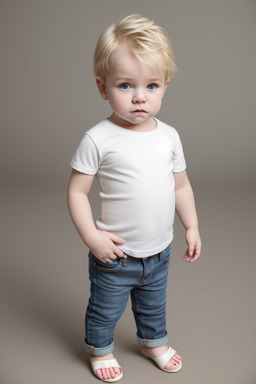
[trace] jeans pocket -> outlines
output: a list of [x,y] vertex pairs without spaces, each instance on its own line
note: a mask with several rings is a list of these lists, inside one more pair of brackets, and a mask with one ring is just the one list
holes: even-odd
[[167,262],[170,260],[171,256],[171,244],[169,244],[167,248],[163,251],[162,256],[164,261]]
[[122,259],[118,258],[112,262],[108,263],[104,263],[99,260],[95,257],[94,258],[94,266],[99,270],[107,272],[112,272],[117,270],[121,265],[121,260]]

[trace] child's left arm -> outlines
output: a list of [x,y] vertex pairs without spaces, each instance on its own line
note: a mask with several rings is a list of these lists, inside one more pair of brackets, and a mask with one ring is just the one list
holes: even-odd
[[175,198],[176,202],[175,205],[176,211],[186,231],[185,236],[186,241],[188,245],[188,248],[184,256],[185,260],[192,263],[199,258],[201,251],[201,245],[202,247],[198,226],[198,222],[195,204],[193,191],[185,170],[184,172],[174,173],[175,185]]

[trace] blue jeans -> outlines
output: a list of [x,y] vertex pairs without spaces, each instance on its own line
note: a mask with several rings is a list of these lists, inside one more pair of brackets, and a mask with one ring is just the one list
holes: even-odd
[[102,356],[111,352],[114,350],[114,338],[113,338],[115,327],[125,309],[129,296],[131,296],[132,308],[137,328],[137,338],[140,345],[144,345],[150,347],[156,347],[164,345],[168,343],[168,337],[166,329],[166,293],[171,246],[169,245],[165,250],[157,254],[147,258],[136,258],[128,256],[126,259],[120,258],[108,264],[102,263],[89,251],[89,275],[91,283],[91,294],[87,308],[85,321],[86,327],[86,337],[85,342],[87,351],[97,356]]

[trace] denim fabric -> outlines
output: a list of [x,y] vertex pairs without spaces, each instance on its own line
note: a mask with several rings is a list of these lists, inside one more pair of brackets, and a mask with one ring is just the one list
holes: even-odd
[[149,347],[155,347],[167,344],[168,340],[166,328],[166,293],[171,246],[169,245],[165,250],[157,254],[147,258],[136,258],[128,256],[126,259],[119,258],[111,263],[106,264],[102,263],[89,251],[89,275],[91,283],[91,294],[86,313],[86,337],[85,342],[87,350],[96,355],[100,356],[114,351],[114,331],[117,323],[125,309],[129,296],[131,296],[132,308],[137,328],[137,339],[139,343]]

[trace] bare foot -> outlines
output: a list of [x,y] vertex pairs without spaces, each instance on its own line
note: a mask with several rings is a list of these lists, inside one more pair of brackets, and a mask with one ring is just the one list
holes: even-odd
[[[118,377],[121,373],[121,372],[120,368],[112,367],[114,368],[108,368],[100,369],[96,370],[96,373],[99,379],[104,380],[114,379],[114,378]],[[97,361],[101,361],[114,359],[114,357],[112,353],[102,356],[91,356],[91,360],[94,362]]]
[[[153,357],[158,357],[167,352],[168,348],[168,346],[167,345],[159,347],[151,348],[150,348],[143,346],[143,349],[149,354]],[[176,352],[166,364],[163,368],[163,369],[168,370],[175,370],[178,368],[181,361],[181,358]]]

